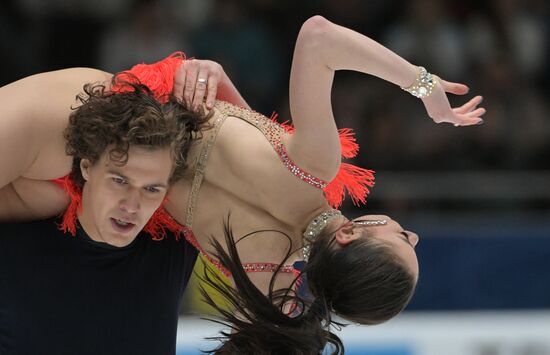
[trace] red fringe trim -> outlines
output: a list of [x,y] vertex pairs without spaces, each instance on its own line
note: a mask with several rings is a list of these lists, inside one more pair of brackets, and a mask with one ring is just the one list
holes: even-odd
[[69,196],[70,200],[69,206],[64,213],[62,221],[57,227],[65,233],[69,232],[72,236],[76,236],[76,228],[77,224],[76,222],[78,215],[81,211],[81,207],[82,193],[81,189],[73,183],[69,176],[64,177],[53,180],[53,182],[60,186]]
[[[82,191],[78,186],[73,183],[69,176],[62,177],[52,181],[62,188],[70,196],[70,203],[63,215],[62,221],[57,227],[65,233],[69,232],[72,236],[76,236],[77,220],[78,215],[81,211]],[[181,225],[170,216],[163,207],[168,198],[165,198],[158,209],[154,213],[145,226],[143,230],[149,234],[153,240],[158,241],[163,240],[167,235],[167,230],[175,234],[176,240],[180,239],[182,233],[184,233],[185,227]]]
[[[374,171],[365,169],[348,163],[341,163],[337,176],[323,189],[327,201],[332,208],[338,208],[341,206],[346,194],[350,196],[354,205],[366,204],[366,198],[370,191],[370,188],[374,186]],[[356,140],[354,131],[349,128],[338,129],[341,148],[341,154],[342,158],[353,158],[357,156],[359,150],[359,146]],[[273,112],[270,118],[281,126],[286,132],[292,134],[294,131],[294,127],[288,120],[281,123],[277,122],[278,114]]]
[[152,91],[155,98],[161,103],[165,103],[169,101],[170,94],[172,93],[175,73],[178,68],[186,58],[184,52],[175,52],[166,58],[154,64],[138,64],[134,66],[129,70],[119,73],[115,78],[116,81],[111,89],[112,92],[117,93],[129,92],[132,89],[123,83],[128,82],[134,83],[137,79],[140,83],[145,85]]
[[365,169],[348,163],[341,163],[340,168],[337,175],[324,190],[325,196],[329,204],[333,208],[339,208],[344,200],[346,193],[350,196],[354,205],[366,204],[366,198],[372,186],[374,186],[374,171]]
[[359,150],[359,145],[356,143],[355,134],[352,129],[347,128],[343,128],[338,130],[340,140],[341,150],[341,154],[343,158],[352,158],[356,157]]
[[181,235],[184,233],[185,227],[181,225],[170,216],[163,207],[168,198],[165,198],[158,209],[154,213],[148,222],[145,226],[143,230],[151,236],[153,240],[158,241],[163,240],[166,236],[166,230],[172,232],[175,236],[176,240],[180,240]]

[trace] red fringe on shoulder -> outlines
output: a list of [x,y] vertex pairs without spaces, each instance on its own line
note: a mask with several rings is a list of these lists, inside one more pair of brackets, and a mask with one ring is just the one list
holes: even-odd
[[81,205],[82,193],[81,189],[74,184],[68,175],[67,176],[53,180],[53,182],[59,186],[69,195],[70,201],[69,205],[65,212],[64,211],[62,222],[57,227],[65,233],[69,232],[72,236],[76,236],[76,222],[78,215],[81,211]]
[[143,230],[151,236],[153,240],[157,241],[166,238],[166,230],[171,231],[175,236],[176,240],[179,240],[182,234],[184,233],[185,227],[181,225],[170,216],[166,211],[163,206],[167,199],[165,198],[161,205],[154,213],[146,225]]
[[[57,227],[65,233],[69,232],[72,236],[76,236],[77,220],[78,215],[81,211],[82,192],[80,188],[73,183],[69,176],[62,177],[52,181],[62,188],[70,197],[70,203],[63,215],[62,221]],[[146,232],[150,235],[152,239],[156,241],[163,240],[167,234],[166,230],[171,231],[175,236],[178,241],[185,229],[185,227],[181,225],[170,216],[163,207],[167,199],[165,198],[158,209],[155,211],[143,229]]]
[[350,196],[354,205],[366,204],[366,198],[370,190],[369,190],[374,184],[374,171],[365,169],[348,163],[341,163],[341,165],[337,175],[323,191],[328,202],[332,208],[340,208],[346,193]]
[[359,145],[356,143],[355,134],[352,129],[347,128],[343,128],[338,130],[340,140],[341,150],[341,154],[343,158],[354,158],[357,154],[359,150]]
[[129,70],[119,73],[116,77],[116,81],[111,89],[112,92],[119,93],[130,91],[129,87],[124,85],[124,81],[129,82],[133,82],[137,79],[143,84],[147,86],[153,93],[155,98],[161,103],[165,103],[169,100],[169,96],[172,92],[174,82],[174,78],[177,68],[183,63],[186,58],[184,52],[175,52],[166,58],[156,63],[150,64],[138,64],[134,66]]
[[[346,194],[350,196],[354,205],[366,204],[366,198],[372,186],[374,186],[374,171],[366,169],[347,163],[341,163],[337,176],[323,189],[327,201],[333,209],[341,206]],[[352,129],[346,128],[338,130],[341,148],[341,154],[342,158],[354,158],[358,154],[359,146],[355,138],[355,134]],[[280,123],[277,122],[278,114],[273,112],[270,118],[277,123],[288,133],[292,134],[295,131],[293,125],[287,121]]]
[[[369,189],[374,185],[374,171],[366,169],[347,163],[341,163],[337,176],[334,178],[324,190],[325,196],[329,204],[334,208],[340,208],[346,193],[350,196],[354,205],[366,204],[366,197],[370,191]],[[357,154],[359,150],[359,146],[356,141],[355,134],[352,129],[346,128],[338,130],[341,147],[341,154],[343,158],[354,158]]]

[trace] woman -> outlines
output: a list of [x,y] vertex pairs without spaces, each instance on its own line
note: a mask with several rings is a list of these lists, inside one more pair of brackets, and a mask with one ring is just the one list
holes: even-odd
[[[436,122],[447,122],[462,126],[481,123],[484,109],[476,107],[482,100],[478,95],[459,108],[451,109],[445,93],[464,94],[469,90],[465,85],[447,82],[420,69],[368,38],[316,16],[305,22],[297,38],[290,80],[290,106],[294,130],[292,134],[257,113],[223,102],[217,102],[210,120],[210,127],[189,151],[190,168],[185,178],[173,185],[165,209],[183,227],[187,238],[218,266],[232,275],[238,292],[220,286],[221,290],[240,309],[237,317],[225,312],[225,317],[235,325],[219,353],[318,353],[327,341],[341,347],[337,337],[329,332],[330,312],[360,324],[376,324],[391,318],[403,309],[412,295],[418,276],[418,265],[414,251],[419,236],[405,230],[388,216],[367,216],[351,221],[332,208],[322,189],[339,174],[341,153],[351,157],[355,148],[349,141],[342,147],[331,109],[330,92],[335,70],[352,70],[374,75],[400,86],[421,98],[430,117]],[[53,179],[70,173],[70,160],[59,154],[61,146],[41,154],[23,153],[16,149],[19,139],[1,145],[20,156],[2,154],[2,165],[8,164],[10,175],[0,176],[0,182],[12,181],[17,186],[18,177],[42,180]],[[176,90],[193,107],[203,96],[209,81],[208,75],[200,73],[188,78],[180,72],[176,78]],[[39,125],[44,125],[41,135],[34,130],[34,139],[44,139],[43,134],[59,138],[67,116],[65,112],[53,112],[55,119],[41,119]],[[305,303],[291,291],[296,281],[293,263],[305,259],[308,263],[302,273],[311,291],[311,298]],[[353,181],[357,176],[361,181],[352,187],[360,190],[356,196],[360,201],[371,181],[368,171],[348,169]],[[67,100],[62,106],[66,111],[68,92],[76,92],[79,85],[75,83],[61,87],[55,95]],[[80,83],[106,79],[104,73],[87,71]],[[338,192],[327,190],[327,196],[334,206],[338,204]],[[30,112],[21,125],[32,125],[37,112]],[[244,107],[244,102],[234,90],[228,90],[235,102]],[[23,127],[20,132],[10,132],[10,136],[30,137]],[[194,98],[182,87],[201,89]],[[57,198],[57,208],[66,205],[66,200]],[[230,87],[224,76],[220,85]]]

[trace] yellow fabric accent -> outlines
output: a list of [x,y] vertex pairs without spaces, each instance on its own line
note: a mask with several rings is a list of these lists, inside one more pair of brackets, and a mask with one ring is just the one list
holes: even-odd
[[219,276],[226,286],[231,286],[232,282],[225,276],[211,263],[200,253],[195,264],[193,273],[188,284],[184,299],[184,312],[198,313],[203,314],[215,314],[214,309],[203,301],[200,291],[201,285],[219,306],[225,304],[224,298],[213,288],[202,281],[201,278],[204,278],[205,269],[205,265],[213,270],[211,271]]

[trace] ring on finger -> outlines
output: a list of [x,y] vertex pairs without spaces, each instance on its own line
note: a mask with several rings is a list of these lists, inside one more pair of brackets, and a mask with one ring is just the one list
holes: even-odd
[[200,85],[206,85],[207,81],[207,79],[205,78],[198,78],[197,81],[197,86]]

